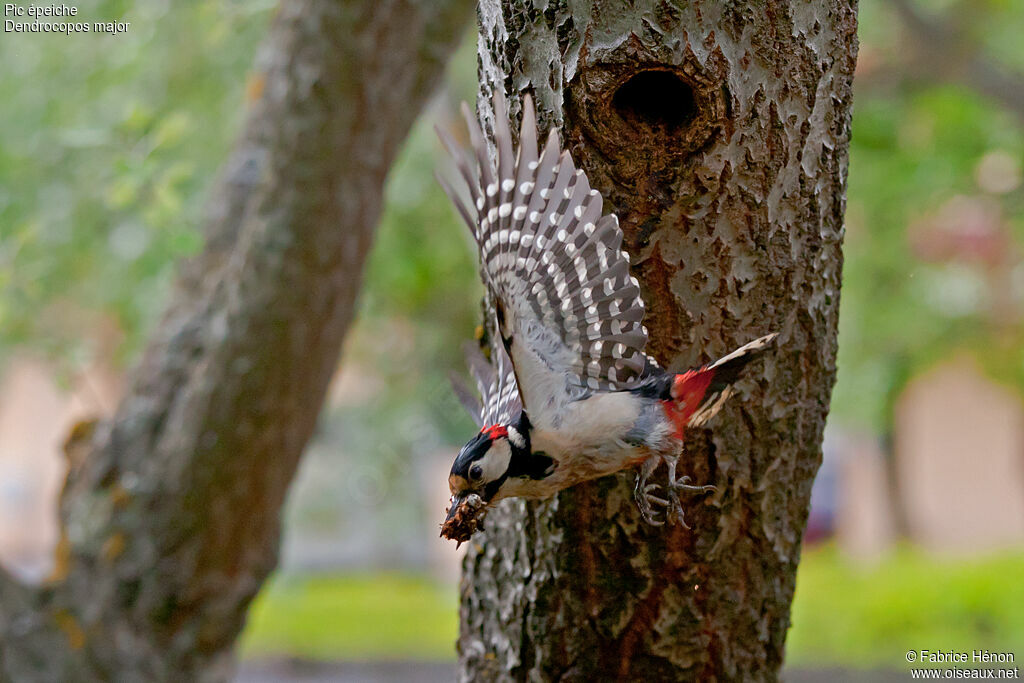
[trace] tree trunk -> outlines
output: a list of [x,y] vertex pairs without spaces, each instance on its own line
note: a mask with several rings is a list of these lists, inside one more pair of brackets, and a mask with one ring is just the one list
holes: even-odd
[[461,680],[572,681],[775,680],[781,665],[800,547],[834,377],[852,80],[856,50],[856,12],[854,0],[769,3],[698,0],[680,5],[660,1],[552,3],[543,11],[533,3],[482,1],[480,11],[480,118],[491,124],[490,91],[502,87],[515,103],[522,92],[533,91],[544,127],[558,126],[568,147],[619,218],[647,306],[651,353],[666,366],[678,370],[712,359],[766,332],[781,331],[779,348],[756,366],[709,428],[689,432],[681,472],[718,488],[716,494],[683,502],[691,528],[643,524],[632,498],[632,476],[612,477],[566,491],[549,503],[506,502],[488,517],[487,531],[473,543],[464,566],[459,647]]
[[433,90],[472,10],[464,0],[331,2],[282,2],[251,76],[249,118],[209,204],[205,251],[184,266],[167,310],[111,422],[77,429],[68,445],[70,472],[60,504],[63,527],[58,572],[49,586],[33,590],[0,575],[0,679],[23,681],[116,680],[226,680],[233,670],[232,648],[251,600],[277,561],[281,502],[312,430],[354,308],[363,263],[379,213],[385,174],[421,106]]

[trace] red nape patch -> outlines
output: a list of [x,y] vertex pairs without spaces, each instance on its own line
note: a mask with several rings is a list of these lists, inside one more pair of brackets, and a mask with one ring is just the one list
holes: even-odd
[[501,425],[492,425],[490,426],[486,426],[481,429],[481,433],[485,434],[492,440],[499,438],[506,437],[508,436],[507,428]]
[[715,374],[715,369],[697,369],[676,375],[672,385],[671,392],[672,400],[662,401],[666,415],[676,428],[676,437],[682,439],[688,421],[701,404]]

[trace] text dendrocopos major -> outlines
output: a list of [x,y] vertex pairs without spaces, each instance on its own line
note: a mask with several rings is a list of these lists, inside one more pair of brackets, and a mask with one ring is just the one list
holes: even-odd
[[[773,343],[777,334],[762,336],[713,363],[681,373],[666,372],[643,351],[648,339],[639,284],[629,273],[629,257],[622,249],[622,234],[615,214],[602,215],[603,200],[552,133],[538,156],[536,116],[529,94],[524,99],[518,154],[514,154],[508,112],[500,92],[494,97],[496,164],[490,164],[481,129],[467,106],[463,105],[476,163],[466,158],[443,131],[438,130],[470,192],[468,203],[441,178],[441,183],[472,232],[478,246],[481,276],[485,286],[492,350],[490,361],[474,346],[466,354],[482,400],[463,390],[458,395],[482,428],[457,454],[449,478],[452,499],[441,535],[461,541],[470,538],[488,505],[508,497],[546,498],[573,484],[638,467],[635,495],[645,520],[658,525],[653,505],[667,508],[667,518],[683,523],[679,492],[711,490],[711,486],[694,486],[676,472],[686,429],[702,425],[720,410],[745,366]],[[665,496],[648,479],[663,461],[669,470]]]

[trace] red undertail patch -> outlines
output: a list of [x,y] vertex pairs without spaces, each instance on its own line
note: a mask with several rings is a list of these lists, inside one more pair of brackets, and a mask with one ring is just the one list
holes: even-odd
[[671,392],[672,399],[663,401],[662,405],[666,415],[676,428],[675,435],[679,440],[683,438],[688,421],[701,404],[715,374],[715,370],[703,368],[685,372],[677,375],[673,381]]

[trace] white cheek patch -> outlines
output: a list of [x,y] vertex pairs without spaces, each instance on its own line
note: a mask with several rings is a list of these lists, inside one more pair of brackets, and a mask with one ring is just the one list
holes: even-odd
[[476,464],[481,466],[483,475],[479,481],[486,483],[494,481],[498,479],[507,472],[511,457],[511,449],[507,440],[503,439],[499,439],[494,441],[486,453]]

